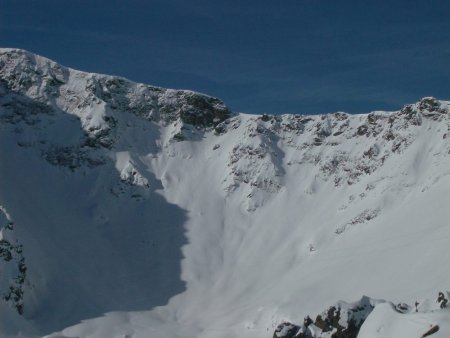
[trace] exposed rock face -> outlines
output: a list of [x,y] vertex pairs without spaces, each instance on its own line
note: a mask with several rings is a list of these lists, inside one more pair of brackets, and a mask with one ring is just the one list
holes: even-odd
[[300,328],[301,327],[288,322],[284,322],[284,323],[279,324],[275,330],[274,335],[273,333],[273,338],[291,338],[298,337],[297,333],[299,332]]
[[24,300],[23,302],[25,288],[27,267],[25,262],[25,258],[23,252],[23,247],[14,235],[14,224],[0,205],[1,219],[5,218],[7,220],[4,224],[0,224],[0,270],[2,274],[0,278],[0,297],[12,307],[16,309],[19,314],[22,314],[24,310]]
[[[230,175],[224,179],[224,190],[231,192],[241,185],[248,185],[245,194],[250,200],[245,203],[249,212],[263,204],[259,199],[259,191],[275,193],[282,189],[284,175],[287,167],[309,164],[320,168],[320,178],[325,181],[331,181],[336,187],[354,184],[379,169],[390,158],[405,151],[414,141],[417,130],[425,119],[441,122],[446,119],[447,129],[442,136],[445,140],[450,129],[448,105],[428,96],[415,104],[406,105],[397,113],[374,112],[366,115],[354,116],[343,113],[310,116],[292,115],[265,115],[247,119],[235,115],[218,99],[190,91],[165,89],[131,82],[124,78],[79,72],[59,65],[45,58],[18,49],[2,49],[0,53],[0,104],[3,111],[0,122],[17,125],[18,134],[27,126],[43,130],[61,119],[62,114],[69,114],[75,118],[73,122],[81,124],[82,132],[77,139],[52,144],[43,138],[36,143],[49,163],[74,170],[83,166],[94,167],[105,164],[105,151],[111,150],[121,135],[125,124],[123,115],[129,113],[157,124],[171,128],[171,140],[178,142],[200,139],[202,133],[214,130],[214,135],[219,136],[239,130],[239,138],[229,155],[229,165]],[[359,142],[367,143],[367,148],[360,152],[346,150],[326,151],[338,145],[348,149]],[[379,211],[375,208],[362,215],[367,221],[377,215]],[[286,158],[286,150],[295,150],[295,155]],[[343,232],[348,224],[338,226],[336,233]],[[19,141],[25,148],[33,145],[28,141]],[[356,220],[349,220],[352,225]]]

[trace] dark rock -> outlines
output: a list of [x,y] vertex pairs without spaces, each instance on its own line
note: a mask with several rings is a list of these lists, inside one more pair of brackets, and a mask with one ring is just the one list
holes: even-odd
[[400,303],[395,306],[395,310],[400,313],[406,313],[410,311],[410,306],[404,303]]
[[395,136],[393,132],[389,129],[386,133],[383,134],[383,139],[387,140],[388,141],[394,140],[395,138]]
[[179,133],[176,133],[173,137],[174,140],[180,142],[180,141],[184,141],[185,139],[185,137],[183,133],[181,132],[177,132]]
[[357,133],[357,135],[361,136],[366,135],[367,137],[368,131],[368,127],[366,125],[362,125],[360,126],[359,126],[356,133]]
[[424,338],[433,334],[439,331],[440,327],[437,325],[435,325],[432,327],[426,332],[420,337],[423,338]]
[[270,116],[266,114],[264,114],[261,116],[261,120],[264,122],[266,122],[270,120]]
[[[24,307],[23,302],[24,290],[24,286],[26,279],[27,268],[23,254],[23,249],[22,245],[16,241],[12,241],[4,239],[0,239],[0,259],[9,264],[16,265],[16,274],[10,277],[9,284],[4,285],[7,291],[0,289],[0,295],[4,301],[6,301],[12,307],[16,309],[19,314],[23,314]],[[3,229],[9,232],[13,230],[12,226],[13,222],[8,222],[8,225]]]
[[418,104],[420,110],[426,110],[430,112],[440,112],[439,107],[440,109],[440,103],[433,97],[425,97],[419,102],[419,106]]
[[334,116],[338,121],[342,121],[348,119],[348,114],[340,112],[336,112],[335,114],[334,112]]
[[284,322],[280,324],[279,324],[275,330],[274,335],[273,333],[273,338],[292,338],[297,337],[297,333],[299,332],[300,328],[300,326],[288,322]]
[[[289,323],[283,323],[278,326],[274,334],[273,338],[288,337],[303,338],[312,337],[308,327],[315,327],[315,332],[320,331],[324,333],[328,332],[327,337],[336,338],[356,338],[363,323],[368,316],[372,311],[374,307],[373,300],[367,297],[363,297],[358,302],[350,303],[340,302],[330,307],[316,317],[313,324],[306,318],[304,324],[301,326]],[[321,337],[320,332],[317,337]]]
[[183,104],[180,110],[180,117],[183,122],[200,128],[213,127],[231,116],[231,113],[225,105],[219,99],[194,93],[189,93],[184,96],[185,100],[185,104]]

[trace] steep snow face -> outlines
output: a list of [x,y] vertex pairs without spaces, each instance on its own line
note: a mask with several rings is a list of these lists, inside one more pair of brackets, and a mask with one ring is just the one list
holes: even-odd
[[[12,261],[0,262],[1,321],[4,335],[41,335],[56,332],[52,337],[230,337],[270,337],[278,322],[295,321],[341,299],[354,300],[365,294],[398,302],[434,297],[438,290],[449,288],[450,276],[443,267],[449,260],[450,122],[449,102],[426,98],[397,112],[374,112],[364,115],[333,114],[308,116],[294,115],[281,116],[232,114],[220,100],[189,91],[169,90],[135,83],[116,77],[85,73],[66,68],[46,59],[20,50],[4,49],[0,51],[0,204],[4,217],[2,236],[13,230],[13,242],[22,247]],[[16,281],[22,258],[26,269],[20,287],[22,296],[17,303],[7,299],[8,290]]]

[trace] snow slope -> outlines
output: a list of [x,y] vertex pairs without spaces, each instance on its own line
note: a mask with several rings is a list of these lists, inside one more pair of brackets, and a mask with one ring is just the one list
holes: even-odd
[[396,312],[390,304],[386,303],[377,306],[371,315],[363,325],[359,333],[358,338],[422,338],[428,331],[433,338],[450,337],[450,313],[449,309],[437,310],[426,312],[412,312],[404,314]]
[[[22,50],[0,49],[0,202],[3,226],[1,234],[23,248],[22,254],[0,264],[0,291],[4,296],[12,286],[22,291],[0,304],[0,326],[3,336],[98,337],[271,337],[275,326],[283,320],[298,322],[307,314],[317,313],[340,299],[351,301],[366,295],[399,303],[435,298],[438,291],[450,289],[449,258],[450,102],[426,98],[397,112],[376,112],[358,115],[349,114],[260,116],[231,113],[220,100],[189,91],[170,90],[134,83],[122,78],[79,72]],[[26,266],[23,282],[16,280],[22,255]],[[436,320],[449,320],[447,311]],[[13,231],[6,228],[13,221]]]

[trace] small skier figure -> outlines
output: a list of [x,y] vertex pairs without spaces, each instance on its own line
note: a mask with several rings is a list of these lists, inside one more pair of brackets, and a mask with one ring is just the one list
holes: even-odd
[[418,311],[418,307],[419,303],[417,300],[415,303],[415,309],[417,313]]
[[439,292],[437,300],[438,303],[440,303],[440,308],[443,309],[447,307],[448,299],[446,299],[443,292]]
[[305,317],[304,320],[304,326],[307,327],[314,322],[312,320],[309,316],[309,315]]

